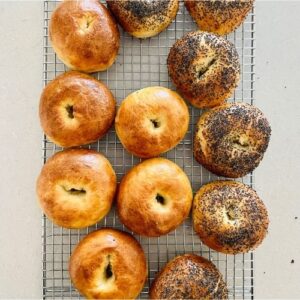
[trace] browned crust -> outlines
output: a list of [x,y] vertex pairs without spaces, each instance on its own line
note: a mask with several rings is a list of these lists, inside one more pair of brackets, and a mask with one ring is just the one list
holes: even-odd
[[[116,103],[114,97],[108,88],[101,82],[90,76],[74,71],[70,71],[57,77],[47,85],[44,89],[40,99],[39,113],[41,125],[46,135],[55,143],[63,147],[71,147],[91,143],[101,138],[110,128],[114,120]],[[70,116],[70,108],[73,110]]]
[[266,207],[255,191],[243,183],[231,181],[216,181],[205,185],[195,194],[193,205],[193,222],[194,228],[202,241],[211,248],[217,251],[230,254],[246,253],[261,244],[267,233],[269,221]]
[[258,166],[264,155],[269,143],[271,133],[271,129],[267,119],[259,109],[249,104],[243,103],[229,103],[213,109],[201,115],[197,124],[194,142],[194,155],[197,161],[210,171],[220,176],[235,178],[242,177],[254,170]]
[[52,156],[43,167],[37,181],[37,194],[40,206],[49,219],[59,226],[70,228],[83,228],[94,224],[101,220],[109,211],[111,207],[116,189],[116,175],[108,160],[101,154],[95,151],[84,149],[71,149],[59,152]]
[[199,108],[208,108],[223,104],[227,98],[231,96],[239,81],[240,71],[240,66],[238,54],[234,45],[228,41],[221,37],[213,34],[199,31],[195,31],[187,34],[175,42],[171,49],[167,60],[169,75],[179,91],[191,104]]
[[224,35],[229,33],[233,31],[240,26],[247,16],[253,6],[254,0],[234,0],[230,1],[226,0],[218,0],[214,1],[210,0],[185,0],[185,5],[191,15],[198,25],[201,30],[216,33],[220,35]]
[[189,121],[189,112],[187,106],[182,98],[176,93],[164,87],[148,87],[130,94],[122,103],[117,113],[115,124],[116,132],[125,149],[137,156],[144,158],[154,157],[175,147],[184,137],[188,129]]
[[118,22],[124,29],[126,31],[132,35],[139,38],[145,38],[155,36],[168,27],[175,18],[179,7],[179,0],[154,0],[150,2],[146,0],[106,0],[107,4],[109,8],[114,15]]
[[[147,268],[145,255],[141,246],[132,236],[124,232],[113,229],[106,228],[95,231],[87,235],[76,247],[71,256],[69,264],[69,270],[71,279],[74,285],[82,295],[90,299],[135,299],[141,291],[147,278]],[[104,276],[105,268],[109,262],[110,266],[111,274],[110,280],[106,281]]]
[[49,29],[50,40],[55,51],[58,56],[66,65],[72,69],[82,71],[89,73],[105,70],[111,66],[115,60],[119,49],[119,39],[120,39],[118,27],[114,20],[105,6],[101,4],[98,0],[83,0],[71,1],[67,0],[60,3],[52,14]]
[[213,263],[200,256],[192,254],[186,254],[177,257],[170,261],[155,278],[150,290],[150,299],[198,299],[228,299],[228,290],[220,272],[217,269]]
[[[145,161],[132,168],[123,178],[120,184],[117,199],[117,207],[119,217],[122,223],[132,231],[141,235],[152,237],[163,235],[173,230],[183,222],[187,217],[191,208],[193,195],[189,180],[186,175],[175,163],[163,158],[154,158]],[[159,203],[156,198],[157,194],[164,198],[164,204]]]

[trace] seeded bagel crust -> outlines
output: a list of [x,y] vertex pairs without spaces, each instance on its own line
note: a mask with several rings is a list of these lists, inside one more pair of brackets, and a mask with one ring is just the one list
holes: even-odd
[[195,231],[206,245],[215,250],[223,253],[232,254],[245,253],[255,248],[261,244],[267,233],[269,221],[266,207],[255,191],[243,183],[231,181],[216,181],[205,185],[196,193],[193,203],[193,222]]
[[150,299],[193,299],[197,300],[202,299],[228,299],[228,290],[220,272],[218,270],[213,263],[200,256],[192,254],[187,254],[176,257],[166,264],[166,265],[156,277],[150,289]]
[[199,31],[195,31],[187,34],[175,42],[171,49],[167,60],[169,75],[180,93],[193,105],[199,108],[208,108],[223,104],[233,93],[239,81],[240,73],[240,66],[238,54],[234,45],[222,37],[209,33]]
[[220,35],[224,35],[229,33],[233,31],[240,26],[247,16],[253,6],[254,0],[185,0],[185,5],[191,15],[198,25],[200,30],[216,33]]
[[145,38],[155,36],[165,29],[175,19],[179,6],[179,0],[150,0],[152,1],[144,0],[107,0],[107,4],[109,8],[114,15],[120,25],[130,34],[138,38]]
[[271,133],[271,129],[267,119],[259,109],[249,104],[243,103],[229,103],[210,110],[201,115],[197,124],[194,140],[194,155],[197,161],[210,171],[220,176],[233,178],[242,177],[254,170],[258,166],[264,155],[269,143]]

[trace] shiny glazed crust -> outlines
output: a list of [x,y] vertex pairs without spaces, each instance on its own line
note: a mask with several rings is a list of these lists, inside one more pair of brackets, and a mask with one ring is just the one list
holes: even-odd
[[191,15],[198,25],[201,30],[216,33],[220,35],[224,35],[229,33],[233,31],[242,24],[248,14],[253,6],[254,0],[204,0],[185,0],[185,5]]
[[188,129],[189,119],[189,112],[187,106],[182,98],[176,93],[164,87],[149,87],[137,91],[129,95],[122,103],[117,113],[115,124],[116,132],[124,148],[135,155],[144,158],[154,157],[173,148],[182,140]]
[[74,71],[70,71],[57,77],[46,86],[41,96],[39,111],[41,125],[46,135],[55,143],[63,147],[71,147],[91,143],[98,140],[108,131],[114,120],[115,114],[115,101],[114,97],[108,88],[101,82],[88,75]]
[[263,240],[266,236],[269,222],[266,207],[255,191],[243,183],[231,181],[217,181],[205,185],[195,194],[193,205],[193,220],[194,228],[202,241],[211,248],[217,251],[229,254],[245,253],[257,247]]
[[259,164],[268,146],[271,133],[271,129],[267,119],[259,109],[249,104],[243,103],[229,103],[210,110],[202,114],[197,124],[194,142],[194,155],[197,161],[210,171],[220,176],[235,178],[242,177],[254,170]]
[[231,96],[239,81],[240,73],[240,66],[238,54],[234,45],[222,37],[210,33],[198,31],[194,31],[187,34],[175,42],[171,49],[167,60],[169,75],[179,91],[185,99],[191,102],[191,104],[199,108],[210,108],[222,104]]
[[57,55],[66,65],[72,69],[89,73],[93,72],[106,70],[114,63],[119,49],[119,31],[117,25],[107,9],[97,0],[78,0],[74,1],[66,0],[57,6],[52,14],[49,29],[50,39],[53,47]]
[[155,36],[168,27],[171,22],[175,19],[179,6],[179,0],[154,0],[150,1],[146,0],[107,0],[107,4],[109,8],[114,15],[120,25],[130,34],[138,38],[145,38]]
[[193,299],[197,300],[202,299],[228,299],[228,290],[220,272],[217,269],[213,263],[200,256],[192,254],[186,254],[177,257],[170,261],[156,277],[150,289],[150,299]]
[[106,228],[95,231],[87,235],[77,246],[71,256],[69,264],[69,270],[71,279],[74,285],[82,295],[89,299],[135,299],[141,291],[147,277],[147,270],[146,259],[142,248],[138,242],[129,234],[113,229]]
[[52,156],[43,167],[37,181],[37,194],[40,206],[49,219],[53,221],[57,225],[68,228],[83,228],[94,224],[101,220],[109,211],[111,207],[116,189],[116,175],[109,162],[103,155],[95,151],[84,149],[71,149],[59,152]]
[[183,222],[187,217],[191,208],[193,195],[190,183],[186,175],[175,163],[163,158],[154,158],[142,162],[130,170],[123,178],[120,184],[117,199],[117,207],[119,217],[122,223],[132,231],[141,235],[152,237],[163,235],[173,230]]

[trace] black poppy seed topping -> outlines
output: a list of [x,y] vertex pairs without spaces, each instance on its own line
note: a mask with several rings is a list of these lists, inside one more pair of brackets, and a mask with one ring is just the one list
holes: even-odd
[[201,257],[194,255],[183,255],[176,258],[169,262],[156,279],[154,284],[157,291],[155,296],[161,299],[216,299],[217,295],[222,295],[222,299],[227,299],[228,295],[228,291],[220,273],[212,263]]
[[123,0],[119,1],[111,0],[107,0],[108,6],[118,21],[124,28],[126,30],[130,32],[134,32],[139,31],[143,32],[152,31],[158,30],[164,26],[167,26],[172,20],[173,15],[175,10],[178,5],[178,0]]
[[148,17],[159,14],[165,14],[168,9],[170,2],[170,0],[140,0],[128,0],[130,1],[125,1],[124,7],[135,16],[138,18],[143,18]]
[[[254,248],[261,243],[267,232],[268,224],[268,216],[267,211],[263,203],[257,195],[255,191],[242,183],[230,181],[219,181],[203,186],[196,194],[194,202],[193,217],[195,229],[204,243],[207,238],[213,241],[214,245],[208,245],[217,250],[232,253],[237,253],[246,252]],[[228,219],[227,221],[224,214],[230,207],[234,207],[237,213],[236,220]]]
[[[271,129],[269,123],[260,110],[255,107],[248,104],[239,103],[227,104],[211,110],[207,113],[201,116],[198,123],[195,136],[194,149],[195,158],[209,170],[218,175],[235,178],[244,176],[255,169],[261,161],[269,143],[271,133]],[[205,154],[202,148],[203,140],[205,140],[206,148]],[[200,138],[200,131],[203,137]]]
[[[240,67],[238,54],[233,44],[221,37],[213,34],[198,31],[191,32],[175,42],[171,49],[167,60],[169,73],[172,80],[181,93],[196,106],[200,107],[202,105],[207,106],[216,105],[215,101],[223,103],[225,99],[229,96],[237,85],[239,79]],[[199,67],[201,70],[206,63],[203,73],[199,77]]]

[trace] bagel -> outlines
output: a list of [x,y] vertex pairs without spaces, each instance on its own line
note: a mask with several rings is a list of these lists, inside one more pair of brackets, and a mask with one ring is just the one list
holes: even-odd
[[95,151],[84,149],[69,149],[57,153],[49,159],[43,167],[37,181],[37,194],[40,206],[49,219],[59,226],[67,228],[82,228],[93,225],[102,219],[109,211],[111,207],[116,189],[116,175],[109,162],[103,155]]
[[238,54],[234,45],[222,37],[210,33],[198,31],[188,33],[181,38],[177,40],[170,50],[167,61],[169,75],[178,90],[186,100],[196,107],[201,108],[209,108],[223,104],[233,93],[238,84],[240,76],[240,66]]
[[193,206],[193,221],[194,229],[204,244],[213,249],[219,252],[230,254],[246,253],[260,245],[266,236],[269,222],[267,210],[264,204],[255,191],[248,186],[240,182],[228,181],[215,181],[201,187],[194,197]]
[[101,4],[98,0],[81,0],[71,1],[67,0],[60,3],[56,8],[52,14],[49,26],[49,34],[51,43],[54,50],[62,62],[72,69],[88,73],[106,70],[113,64],[116,58],[119,48],[120,39],[118,27],[114,20],[105,6]]
[[121,180],[117,197],[117,209],[120,220],[124,225],[132,231],[143,236],[154,237],[167,234],[181,224],[187,218],[191,208],[193,195],[191,185],[187,176],[176,164],[164,158],[152,158],[144,161],[131,169]]
[[72,282],[82,295],[89,299],[135,299],[140,293],[143,287],[147,277],[147,268],[145,256],[141,246],[132,236],[127,233],[113,229],[105,228],[93,232],[87,235],[76,247],[71,256],[69,264],[69,271]]
[[271,133],[271,129],[268,121],[261,111],[257,108],[249,104],[243,103],[229,103],[210,110],[201,115],[197,124],[194,142],[194,155],[197,161],[210,171],[220,176],[233,178],[242,177],[251,172],[258,166],[264,155],[269,143]]
[[150,288],[150,299],[193,299],[197,300],[202,299],[209,299],[213,300],[218,299],[228,299],[228,291],[221,274],[213,263],[200,256],[192,254],[187,254],[178,256],[166,264],[166,265],[163,269],[156,277]]
[[117,113],[115,124],[116,132],[125,149],[136,156],[144,158],[154,157],[173,148],[182,140],[188,129],[189,121],[189,112],[187,106],[182,98],[176,93],[164,87],[147,87],[130,94],[122,103]]
[[204,31],[213,32],[220,35],[224,35],[229,33],[233,31],[242,24],[245,19],[253,6],[254,0],[189,0],[185,0],[185,5],[192,17],[196,22],[200,29]]
[[123,29],[133,36],[139,38],[146,38],[154,36],[158,34],[169,26],[171,22],[175,19],[179,6],[179,0],[107,0],[107,5]]
[[101,138],[109,129],[114,121],[116,101],[108,88],[101,82],[88,75],[74,71],[70,71],[57,77],[48,84],[44,89],[40,99],[39,113],[41,125],[45,133],[51,141],[62,147],[70,147],[82,145],[94,142]]

